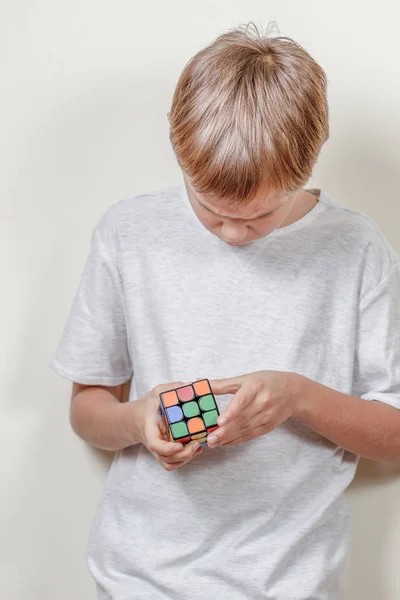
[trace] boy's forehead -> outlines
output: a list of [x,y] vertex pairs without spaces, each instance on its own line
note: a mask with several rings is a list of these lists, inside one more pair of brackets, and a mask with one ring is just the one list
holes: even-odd
[[213,195],[200,194],[193,186],[189,178],[185,176],[192,194],[197,201],[221,216],[230,217],[240,217],[246,219],[254,219],[275,210],[281,206],[288,193],[274,190],[266,184],[262,185],[252,199],[242,205],[233,207],[222,200]]

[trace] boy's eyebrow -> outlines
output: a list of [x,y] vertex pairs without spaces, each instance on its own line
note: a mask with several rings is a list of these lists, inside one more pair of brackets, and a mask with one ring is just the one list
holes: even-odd
[[[269,211],[255,217],[247,218],[243,218],[243,220],[255,220],[261,218],[270,214],[274,212],[280,208],[284,203],[283,201],[279,206]],[[203,204],[197,197],[195,193],[193,192],[193,188],[191,187],[194,196],[196,200],[202,207],[211,212],[217,216],[225,218],[232,218],[232,217],[221,215],[217,213],[208,207]]]

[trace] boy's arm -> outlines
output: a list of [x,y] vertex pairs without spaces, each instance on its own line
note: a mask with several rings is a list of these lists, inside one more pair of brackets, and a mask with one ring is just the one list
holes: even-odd
[[382,402],[365,400],[358,397],[342,393],[308,378],[301,376],[298,380],[300,384],[297,390],[297,402],[295,402],[295,416],[306,425],[338,445],[358,455],[375,460],[387,461],[400,465],[400,410]]
[[[268,433],[283,423],[289,417],[293,417],[339,446],[355,454],[375,460],[389,461],[400,466],[400,412],[396,404],[392,405],[383,401],[374,401],[340,392],[295,372],[264,370],[224,379],[210,380],[214,394],[234,394],[233,398],[218,419],[219,428],[208,437],[208,446],[238,444]],[[391,401],[396,402],[396,396]]]
[[137,424],[141,421],[139,417],[143,402],[139,399],[132,402],[123,402],[124,390],[124,384],[112,387],[96,385],[97,386],[79,384],[74,382],[72,391],[70,409],[70,420],[72,428],[77,435],[90,444],[99,448],[112,451],[117,451],[131,445],[139,443]]
[[165,439],[159,426],[159,394],[183,382],[170,384],[161,384],[143,397],[130,402],[124,402],[124,384],[112,387],[97,385],[85,385],[74,383],[71,402],[70,420],[73,430],[85,441],[97,447],[112,451],[117,451],[129,446],[142,443],[166,471],[176,470],[192,459],[202,450],[198,441],[194,440],[184,446]]

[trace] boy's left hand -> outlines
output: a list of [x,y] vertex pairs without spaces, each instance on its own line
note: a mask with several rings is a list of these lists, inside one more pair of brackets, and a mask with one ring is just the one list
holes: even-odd
[[208,446],[213,447],[220,445],[231,445],[247,441],[270,432],[289,418],[295,414],[299,397],[299,387],[302,376],[293,372],[263,370],[231,378],[210,380],[212,390],[215,395],[230,394],[234,395],[224,412],[220,416],[217,422],[220,427],[208,436]]

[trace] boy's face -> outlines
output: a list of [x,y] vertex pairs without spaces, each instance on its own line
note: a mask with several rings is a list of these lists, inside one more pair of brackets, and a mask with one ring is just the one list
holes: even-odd
[[234,209],[226,207],[223,202],[208,198],[203,194],[199,194],[192,186],[189,178],[183,173],[184,180],[189,200],[196,215],[202,224],[212,233],[230,245],[242,246],[250,242],[265,236],[284,225],[295,202],[300,190],[295,192],[275,192],[264,187],[259,191],[254,199],[249,203]]

